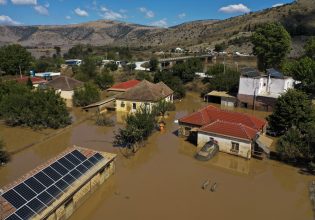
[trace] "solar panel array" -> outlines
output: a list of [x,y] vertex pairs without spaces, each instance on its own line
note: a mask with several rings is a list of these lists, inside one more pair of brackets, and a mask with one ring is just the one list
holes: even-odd
[[276,78],[280,78],[280,79],[284,77],[282,73],[272,68],[271,69],[267,69],[267,73],[272,77]]
[[74,150],[34,175],[18,185],[4,193],[2,196],[16,208],[16,211],[7,218],[8,220],[23,219],[29,219],[49,206],[63,194],[71,185],[73,183],[104,158],[101,154],[97,153],[92,156],[93,157],[88,158],[77,150]]

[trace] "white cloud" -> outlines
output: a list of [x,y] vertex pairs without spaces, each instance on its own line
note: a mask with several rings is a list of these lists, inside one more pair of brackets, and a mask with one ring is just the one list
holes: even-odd
[[177,16],[179,19],[182,19],[186,17],[186,13],[182,13]]
[[34,6],[34,8],[39,14],[44,15],[49,15],[49,12],[47,7],[39,5],[35,5],[37,6]]
[[77,14],[79,16],[83,17],[87,17],[88,16],[88,12],[79,8],[77,8],[74,10],[75,14]]
[[11,18],[8,16],[4,15],[0,15],[0,24],[3,25],[18,25],[22,23],[15,21]]
[[101,6],[100,9],[101,12],[106,12],[110,10],[104,6]]
[[276,4],[275,4],[271,7],[276,7],[283,6],[285,4],[283,3],[278,3]]
[[104,19],[113,20],[123,19],[126,18],[126,15],[116,12],[109,10],[107,11],[100,16],[104,18]]
[[65,18],[68,20],[72,19],[71,18],[71,16],[66,16]]
[[11,0],[12,4],[19,5],[37,5],[37,0]]
[[0,0],[0,5],[3,5],[7,3],[7,1],[5,0]]
[[155,13],[153,11],[146,9],[148,8],[142,7],[138,9],[140,10],[140,12],[144,13],[146,18],[151,18],[155,17]]
[[250,12],[250,9],[246,6],[243,4],[233,4],[235,5],[230,5],[223,7],[220,8],[219,11],[225,13],[246,13]]
[[162,19],[151,23],[152,26],[164,27],[164,28],[168,27],[167,19],[165,18]]

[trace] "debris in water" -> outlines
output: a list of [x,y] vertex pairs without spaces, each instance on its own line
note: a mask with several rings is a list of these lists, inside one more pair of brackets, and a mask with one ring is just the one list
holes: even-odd
[[210,190],[211,192],[215,192],[217,184],[216,182],[211,186]]
[[202,188],[204,190],[207,188],[210,183],[209,179],[207,180],[203,183]]

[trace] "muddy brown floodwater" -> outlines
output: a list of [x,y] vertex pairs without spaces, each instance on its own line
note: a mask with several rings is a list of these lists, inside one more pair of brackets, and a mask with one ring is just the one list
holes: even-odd
[[[119,125],[114,128],[101,128],[96,126],[90,121],[86,121],[47,141],[29,148],[14,155],[11,162],[0,170],[0,186],[12,181],[31,169],[62,151],[68,146],[74,144],[93,149],[118,153],[116,173],[91,196],[73,215],[71,219],[76,220],[111,219],[115,220],[164,219],[179,219],[183,220],[200,219],[210,219],[223,220],[227,219],[254,220],[305,220],[312,219],[312,209],[308,195],[308,183],[312,177],[299,174],[298,169],[275,161],[267,160],[247,160],[226,154],[220,153],[212,160],[208,162],[199,162],[193,158],[196,148],[184,140],[176,136],[177,125],[173,121],[205,105],[197,95],[191,93],[181,102],[177,103],[177,111],[171,114],[167,121],[166,131],[162,133],[156,132],[148,141],[145,147],[130,159],[123,158],[118,149],[112,147],[113,130],[117,129]],[[216,193],[201,189],[202,183],[209,178],[211,184],[217,183]],[[251,113],[264,118],[267,114],[263,112],[254,112],[242,109],[236,110]]]

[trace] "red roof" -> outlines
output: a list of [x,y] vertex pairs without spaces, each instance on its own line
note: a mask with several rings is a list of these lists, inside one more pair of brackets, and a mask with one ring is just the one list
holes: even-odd
[[184,123],[191,124],[200,127],[207,125],[218,120],[226,122],[235,123],[239,123],[249,127],[257,130],[261,130],[266,124],[267,122],[264,120],[256,118],[256,117],[241,113],[224,110],[222,110],[214,106],[210,105],[209,105],[191,114],[180,119],[179,118],[179,122]]
[[124,82],[117,84],[116,84],[107,90],[121,91],[125,91],[134,87],[142,81],[136,80],[130,80],[125,82]]
[[204,132],[209,133],[213,133],[225,136],[238,138],[248,140],[250,141],[254,139],[257,134],[258,130],[252,128],[248,126],[244,125],[240,123],[234,123],[223,121],[218,120],[210,124],[203,126],[198,130]]
[[23,77],[16,78],[16,81],[20,83],[27,83],[28,79],[30,78],[33,84],[37,84],[46,83],[47,81],[43,79],[38,77],[34,77],[22,76]]

